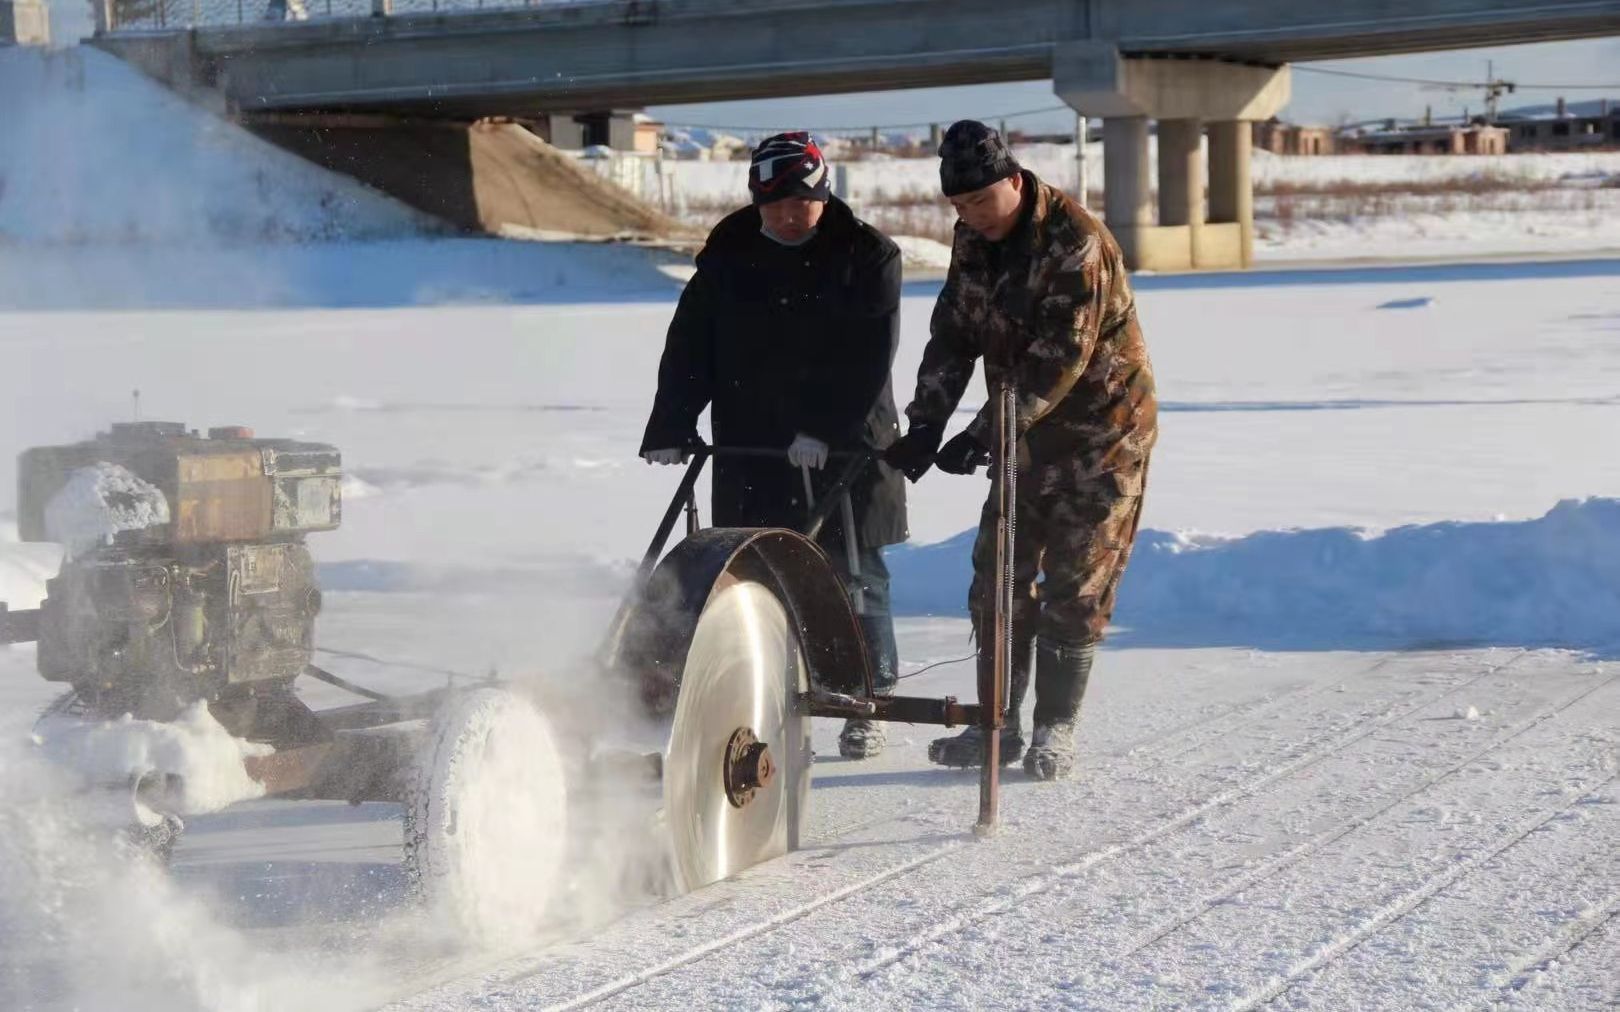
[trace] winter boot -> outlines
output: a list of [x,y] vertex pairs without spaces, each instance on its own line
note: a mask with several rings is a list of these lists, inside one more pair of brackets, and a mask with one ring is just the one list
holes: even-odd
[[1073,775],[1075,763],[1075,729],[1079,708],[1088,683],[1095,652],[1095,643],[1077,644],[1042,638],[1037,648],[1035,726],[1031,744],[1024,756],[1024,770],[1033,779],[1045,781],[1068,778]]
[[[862,615],[859,619],[873,681],[873,692],[877,697],[893,695],[897,679],[898,660],[891,616],[885,615]],[[860,718],[847,719],[838,738],[839,752],[844,759],[857,760],[873,757],[881,753],[886,745],[886,726],[881,722]]]
[[[1022,728],[1021,711],[1029,684],[1034,621],[1014,624],[1013,665],[1009,677],[1009,692],[1001,735],[999,759],[1002,766],[1017,763],[1024,753],[1026,743]],[[939,738],[930,743],[928,754],[930,761],[940,765],[958,768],[975,768],[982,765],[985,745],[983,729],[973,724],[954,736]],[[987,688],[994,673],[994,655],[990,644],[981,640],[978,662],[980,684]]]
[[838,739],[839,753],[845,759],[858,760],[872,757],[881,753],[886,745],[886,731],[884,723],[862,718],[851,718],[846,721]]

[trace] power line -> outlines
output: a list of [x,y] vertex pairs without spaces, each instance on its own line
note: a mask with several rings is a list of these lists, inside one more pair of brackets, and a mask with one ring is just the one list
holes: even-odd
[[1476,82],[1434,80],[1375,74],[1299,65],[1295,65],[1292,69],[1297,72],[1303,72],[1340,77],[1391,83],[1399,83],[1438,87],[1449,87],[1463,89],[1483,88],[1485,84]]
[[1520,90],[1553,90],[1566,91],[1589,90],[1620,91],[1620,83],[1600,84],[1521,84],[1515,83],[1515,87]]
[[[1428,79],[1376,74],[1300,65],[1294,65],[1293,70],[1300,72],[1382,82],[1407,84],[1468,90],[1488,87],[1492,82],[1463,81]],[[1512,82],[1516,90],[1609,90],[1620,91],[1620,83],[1600,84],[1566,84],[1524,83]]]

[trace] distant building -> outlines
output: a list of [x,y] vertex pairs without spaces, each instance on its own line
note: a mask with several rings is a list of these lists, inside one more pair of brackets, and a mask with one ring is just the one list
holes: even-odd
[[50,38],[48,11],[44,3],[34,0],[0,0],[0,47],[11,45],[31,45],[44,46],[49,44]]
[[1502,127],[1475,123],[1467,125],[1393,127],[1380,131],[1344,135],[1339,138],[1339,148],[1347,153],[1429,155],[1497,155],[1506,153],[1508,146],[1508,131]]
[[1509,149],[1515,151],[1567,151],[1620,146],[1620,104],[1607,99],[1587,104],[1580,113],[1572,112],[1564,98],[1560,97],[1552,113],[1547,115],[1507,113],[1497,121],[1510,132]]
[[576,114],[553,114],[547,117],[542,134],[550,144],[564,150],[578,151],[593,148],[607,148],[621,153],[657,155],[664,125],[638,110],[614,110]]
[[1253,147],[1278,155],[1301,155],[1312,156],[1333,154],[1337,152],[1336,136],[1330,128],[1306,126],[1284,122],[1274,119],[1264,122],[1253,123]]

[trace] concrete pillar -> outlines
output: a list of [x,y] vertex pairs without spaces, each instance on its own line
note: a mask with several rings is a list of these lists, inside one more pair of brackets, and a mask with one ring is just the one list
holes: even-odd
[[1144,117],[1119,117],[1104,119],[1104,159],[1105,217],[1111,231],[1118,233],[1130,227],[1146,227],[1153,223],[1149,171],[1148,120]]
[[[1248,192],[1249,122],[1270,120],[1285,106],[1291,91],[1290,69],[1212,60],[1169,60],[1125,56],[1109,39],[1088,39],[1054,45],[1052,60],[1054,90],[1067,106],[1103,118],[1105,125],[1105,215],[1132,269],[1175,270],[1236,267],[1252,260],[1252,201]],[[1161,221],[1154,226],[1145,176],[1146,156],[1145,122],[1148,117],[1161,124]],[[1199,154],[1198,124],[1213,124],[1211,161],[1207,171]],[[1205,214],[1199,185],[1206,175],[1211,179],[1209,214]],[[1213,152],[1218,147],[1223,152],[1218,162]]]
[[1245,267],[1252,266],[1254,240],[1253,203],[1250,168],[1252,135],[1250,122],[1232,120],[1212,123],[1209,129],[1210,142],[1209,161],[1209,217],[1212,222],[1235,223],[1240,226],[1241,264]]
[[1076,147],[1076,199],[1083,205],[1089,205],[1089,178],[1086,148],[1088,144],[1088,122],[1084,113],[1077,113],[1075,133]]
[[47,46],[50,40],[48,12],[44,4],[33,0],[0,0],[0,46],[13,44],[24,45]]
[[1183,118],[1160,120],[1158,126],[1159,225],[1164,226],[1187,226],[1193,266],[1197,266],[1200,234],[1205,219],[1204,204],[1204,181],[1202,143],[1202,124],[1198,119]]

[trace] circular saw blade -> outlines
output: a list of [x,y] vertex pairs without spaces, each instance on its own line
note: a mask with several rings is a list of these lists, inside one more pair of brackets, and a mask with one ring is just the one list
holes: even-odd
[[[703,609],[687,656],[665,756],[663,781],[665,818],[671,839],[676,882],[684,892],[717,881],[797,847],[800,818],[808,803],[811,761],[810,720],[799,698],[807,689],[807,669],[797,636],[779,599],[759,583],[737,582],[715,594]],[[739,808],[727,794],[724,762],[734,733],[748,728],[769,747],[775,776]]]

